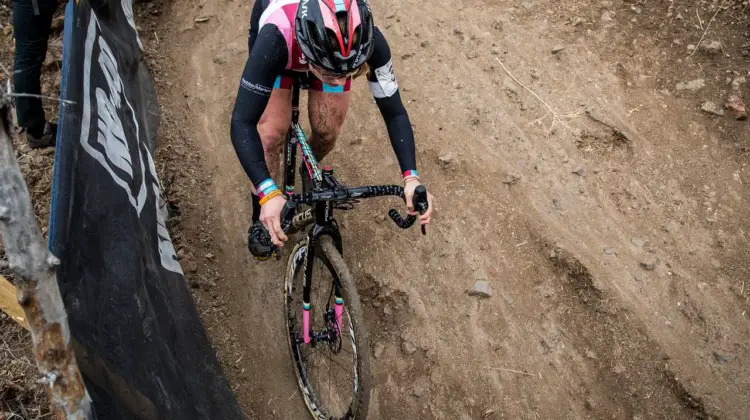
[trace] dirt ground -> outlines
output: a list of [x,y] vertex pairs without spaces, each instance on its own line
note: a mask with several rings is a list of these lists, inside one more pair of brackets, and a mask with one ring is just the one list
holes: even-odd
[[[374,359],[370,419],[488,418],[743,419],[750,410],[750,290],[747,207],[750,203],[750,122],[700,111],[706,100],[722,106],[731,93],[749,100],[750,36],[748,1],[504,1],[433,1],[429,3],[372,0],[376,21],[390,43],[401,91],[416,132],[420,173],[436,199],[436,212],[426,238],[415,229],[404,231],[381,219],[396,201],[372,199],[341,215],[346,254],[363,300]],[[281,289],[284,261],[257,263],[248,257],[245,237],[250,217],[248,186],[229,139],[230,111],[247,54],[247,29],[252,1],[151,1],[136,3],[137,20],[158,87],[163,114],[157,165],[171,205],[170,230],[211,339],[248,418],[300,419],[308,416],[299,395],[284,340]],[[399,171],[382,120],[363,79],[355,81],[352,107],[335,151],[326,159],[348,185],[398,183]],[[466,293],[478,279],[491,282],[492,296],[481,300]]]

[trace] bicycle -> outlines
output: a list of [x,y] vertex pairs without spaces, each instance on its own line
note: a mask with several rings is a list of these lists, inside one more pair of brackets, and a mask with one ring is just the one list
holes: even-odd
[[[393,195],[405,199],[402,187],[395,185],[382,185],[347,188],[334,177],[332,168],[326,165],[321,169],[313,154],[304,132],[299,124],[300,82],[297,78],[292,87],[292,118],[284,150],[283,178],[284,193],[287,201],[282,214],[282,230],[290,235],[310,226],[305,237],[295,244],[288,258],[284,281],[284,305],[287,340],[299,388],[311,415],[317,419],[364,419],[367,415],[371,385],[370,378],[369,344],[360,301],[352,276],[343,258],[342,237],[337,223],[333,216],[333,210],[351,210],[360,199]],[[331,370],[335,366],[350,375],[341,393],[331,391]],[[298,144],[307,172],[301,173],[303,194],[295,194],[296,157]],[[413,198],[415,210],[423,214],[428,208],[426,187],[419,185]],[[387,215],[400,227],[406,229],[414,224],[417,216],[409,215],[405,218],[392,208]],[[321,366],[329,368],[326,387],[316,374]],[[349,360],[351,371],[326,353]],[[316,355],[324,355],[328,358],[319,365],[309,359]],[[312,302],[314,286],[318,298],[324,290],[324,302]],[[322,275],[313,276],[316,261],[322,263]],[[351,350],[343,349],[347,337]],[[313,286],[313,277],[319,282]],[[422,235],[427,233],[422,225]],[[303,210],[302,205],[310,206]]]

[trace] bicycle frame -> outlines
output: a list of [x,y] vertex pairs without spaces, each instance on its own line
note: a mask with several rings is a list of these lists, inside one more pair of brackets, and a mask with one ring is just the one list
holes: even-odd
[[[310,310],[312,273],[316,247],[318,239],[323,235],[331,235],[337,248],[343,255],[342,237],[333,217],[333,203],[329,201],[323,201],[315,204],[313,208],[295,216],[292,222],[292,226],[304,226],[308,224],[315,218],[315,224],[309,232],[305,257],[305,272],[303,294],[303,339],[305,344],[311,344],[311,334],[309,316]],[[287,197],[291,197],[295,190],[296,162],[297,145],[301,148],[303,160],[313,184],[313,190],[321,187],[326,181],[337,184],[333,176],[333,168],[327,167],[321,170],[305,134],[299,123],[300,81],[295,79],[292,91],[292,118],[285,148],[284,165],[284,192]],[[334,278],[335,298],[334,311],[339,333],[341,330],[341,320],[343,313],[344,300],[341,294],[339,280]]]

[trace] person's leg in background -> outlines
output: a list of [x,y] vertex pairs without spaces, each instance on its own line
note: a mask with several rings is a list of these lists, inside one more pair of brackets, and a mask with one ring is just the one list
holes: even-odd
[[[39,95],[41,91],[41,68],[46,56],[52,18],[57,6],[57,0],[13,0],[13,23],[16,46],[14,61],[13,83],[15,92]],[[40,98],[15,97],[18,124],[26,131],[29,147],[46,147],[54,145],[56,134],[56,124],[51,124],[47,122]]]

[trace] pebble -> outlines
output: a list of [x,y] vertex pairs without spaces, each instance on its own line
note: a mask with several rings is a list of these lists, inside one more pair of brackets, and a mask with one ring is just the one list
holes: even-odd
[[720,116],[724,116],[725,114],[724,110],[719,107],[715,102],[711,101],[705,101],[701,106],[701,110],[704,112],[715,115]]
[[726,363],[730,362],[736,358],[736,356],[732,355],[721,354],[716,352],[713,352],[714,359],[718,362],[722,363]]
[[585,176],[586,174],[586,167],[583,165],[578,165],[572,172],[572,173],[580,176]]
[[363,137],[360,136],[355,138],[350,141],[350,145],[359,145],[363,143]]
[[711,42],[703,41],[699,47],[699,51],[711,55],[715,55],[721,53],[722,49],[721,42],[717,41],[709,41]]
[[376,343],[374,347],[373,357],[376,359],[379,359],[382,355],[383,352],[385,348],[384,344],[380,343]]
[[490,289],[490,285],[489,281],[485,280],[477,280],[471,289],[467,292],[469,296],[477,296],[481,298],[488,298],[492,296],[492,293]]
[[677,83],[676,90],[680,91],[685,90],[696,91],[704,87],[705,87],[705,79],[696,79],[691,81]]
[[508,174],[503,181],[504,184],[509,185],[513,185],[517,184],[521,177],[515,174]]
[[601,16],[600,20],[602,21],[600,22],[607,23],[613,21],[612,14],[610,11],[604,11]]
[[658,259],[654,256],[648,256],[642,260],[639,265],[643,269],[647,271],[653,271],[658,263]]
[[414,344],[406,340],[403,340],[401,344],[401,349],[403,354],[407,355],[411,355],[416,352],[417,348]]
[[673,234],[678,232],[681,228],[680,224],[676,221],[675,220],[671,220],[665,225],[664,229],[668,232]]
[[738,76],[731,81],[731,86],[732,90],[738,91],[740,89],[740,85],[744,85],[746,82],[746,78],[743,76]]
[[604,249],[604,253],[607,255],[612,255],[614,253],[614,249],[609,247],[605,248]]
[[638,237],[632,237],[631,239],[631,243],[637,247],[641,248],[644,246],[645,246],[648,241],[646,239]]
[[556,45],[551,49],[552,54],[556,54],[562,51],[565,47],[561,45]]
[[445,167],[449,165],[455,160],[455,155],[451,152],[449,152],[439,157],[439,163]]
[[746,120],[748,116],[745,105],[740,97],[735,94],[733,94],[728,97],[725,107],[728,111],[730,117],[734,118],[741,121]]

